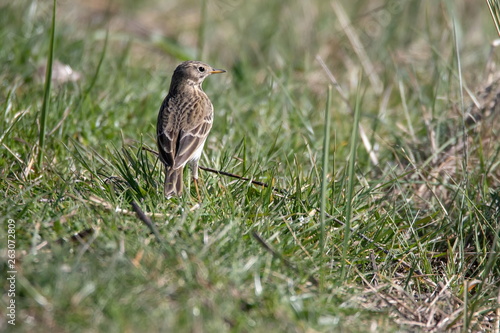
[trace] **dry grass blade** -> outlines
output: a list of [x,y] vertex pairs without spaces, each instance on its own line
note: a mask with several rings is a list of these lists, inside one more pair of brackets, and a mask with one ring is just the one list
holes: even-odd
[[[70,194],[67,195],[72,198],[80,201],[85,203],[100,207],[106,210],[115,212],[121,214],[130,216],[134,216],[137,214],[133,211],[132,211],[118,207],[115,207],[113,204],[95,196],[91,195],[88,199],[84,199]],[[143,212],[143,214],[149,217],[154,217],[159,218],[168,217],[168,214],[155,213],[147,212]]]
[[374,91],[379,95],[383,90],[383,84],[381,80],[375,70],[375,66],[368,55],[364,47],[358,34],[352,26],[348,16],[345,10],[341,4],[337,1],[332,1],[331,5],[345,33],[353,47],[354,51],[358,57],[365,72],[368,77]]
[[500,37],[500,4],[498,1],[492,0],[486,0],[491,14],[493,20],[496,28],[499,35]]
[[[339,94],[342,100],[351,114],[354,114],[354,111],[350,104],[349,99],[333,74],[326,64],[324,62],[321,56],[317,55],[316,59]],[[369,155],[370,159],[374,165],[378,165],[379,161],[376,153],[373,148],[368,136],[362,124],[359,122],[359,132],[364,146],[366,150]]]

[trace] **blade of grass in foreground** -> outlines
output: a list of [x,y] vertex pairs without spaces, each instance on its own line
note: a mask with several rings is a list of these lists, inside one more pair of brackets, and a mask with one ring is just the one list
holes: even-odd
[[54,49],[55,24],[56,12],[56,0],[54,0],[53,3],[52,20],[51,27],[50,42],[49,51],[46,68],[46,72],[44,92],[44,97],[41,111],[40,120],[40,125],[38,154],[37,165],[37,170],[40,172],[44,154],[44,150],[46,131],[47,114],[50,102],[50,97],[52,74],[52,69]]
[[500,5],[499,1],[495,0],[486,0],[487,3],[498,34],[499,34],[500,37]]
[[360,111],[360,105],[361,95],[359,87],[358,89],[355,109],[354,112],[354,118],[351,139],[349,156],[347,193],[346,204],[346,208],[343,246],[342,257],[341,281],[345,281],[346,273],[347,252],[350,236],[350,228],[352,212],[352,203],[354,184],[355,181],[354,176],[354,169],[356,158],[356,150],[358,139],[358,130]]
[[327,101],[325,109],[324,139],[323,146],[322,170],[321,191],[321,195],[320,228],[320,253],[323,253],[324,249],[325,239],[325,228],[326,194],[327,177],[328,169],[328,156],[330,144],[330,116],[331,100],[332,86],[329,84],[327,94]]

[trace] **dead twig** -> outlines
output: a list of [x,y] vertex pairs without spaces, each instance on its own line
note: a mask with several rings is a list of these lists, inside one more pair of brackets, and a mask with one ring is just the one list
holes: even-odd
[[153,234],[159,243],[164,244],[164,242],[159,233],[156,227],[151,220],[142,210],[137,204],[135,201],[131,201],[131,205],[137,216],[150,230]]
[[205,171],[206,171],[230,177],[239,179],[245,181],[250,181],[252,184],[264,187],[269,187],[274,191],[284,195],[288,194],[287,191],[282,189],[271,186],[269,184],[251,179],[249,178],[234,174],[228,172],[222,171],[207,167],[201,166],[199,166],[199,168]]
[[[287,267],[295,272],[295,273],[299,273],[299,271],[297,267],[272,248],[257,232],[253,231],[252,235],[262,246],[276,258],[282,261],[285,265]],[[318,280],[311,275],[307,278],[315,287],[319,286],[319,284]]]
[[[283,195],[287,195],[289,193],[288,192],[282,189],[271,186],[269,184],[251,179],[246,177],[231,173],[207,167],[201,166],[199,166],[199,169],[209,172],[215,173],[221,175],[230,177],[238,179],[245,181],[250,181],[252,184],[264,187],[269,187],[274,191],[279,193]],[[149,148],[143,146],[142,149],[149,152],[154,154],[159,157],[159,153]]]
[[83,243],[84,239],[91,235],[93,235],[95,231],[93,228],[88,228],[84,230],[77,233],[75,233],[67,240],[64,238],[59,238],[55,243],[62,244],[68,241],[72,242],[76,242]]
[[[113,211],[117,213],[130,216],[135,216],[134,212],[129,210],[120,208],[121,207],[116,207],[112,204],[102,199],[92,195],[87,199],[82,198],[71,194],[68,194],[67,196],[80,201],[86,203],[102,208],[106,210]],[[156,218],[154,217],[161,218],[170,216],[167,214],[144,212],[145,216]]]

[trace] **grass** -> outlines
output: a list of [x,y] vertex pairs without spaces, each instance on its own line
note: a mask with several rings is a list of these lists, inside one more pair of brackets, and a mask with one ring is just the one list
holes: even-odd
[[55,29],[56,9],[57,7],[55,1],[53,3],[50,38],[49,54],[47,60],[45,82],[43,102],[41,112],[40,119],[39,142],[38,146],[37,169],[40,170],[43,159],[45,146],[46,129],[47,109],[49,108],[51,88],[52,78],[53,59],[54,47]]
[[[335,2],[205,1],[201,8],[198,1],[93,2],[93,6],[57,1],[53,61],[68,65],[81,76],[65,82],[54,73],[51,90],[44,86],[44,70],[51,42],[51,2],[20,1],[0,4],[1,109],[0,138],[1,243],[7,244],[7,225],[10,218],[16,223],[16,330],[33,332],[100,331],[235,331],[311,332],[318,331],[494,331],[499,325],[500,146],[497,103],[498,76],[488,57],[496,31],[487,3],[439,1]],[[187,194],[167,201],[162,196],[162,170],[156,156],[142,147],[154,148],[157,110],[168,89],[170,76],[177,63],[199,53],[210,64],[229,73],[208,79],[204,86],[215,107],[215,123],[199,164],[264,182],[285,192],[201,170],[203,202],[198,206],[186,171]],[[7,294],[3,294],[0,330],[12,330],[6,319]],[[9,269],[7,245],[1,247],[2,272]],[[43,158],[38,171],[35,166],[40,148]],[[44,146],[37,143],[41,132],[46,132]],[[138,218],[133,202],[146,215]],[[46,120],[39,114],[46,104]]]

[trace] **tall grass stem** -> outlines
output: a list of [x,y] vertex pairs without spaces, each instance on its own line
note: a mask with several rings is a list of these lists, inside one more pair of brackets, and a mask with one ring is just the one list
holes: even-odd
[[320,216],[320,253],[324,253],[325,239],[325,220],[327,188],[328,161],[330,142],[330,123],[331,115],[330,117],[331,102],[332,86],[329,84],[327,92],[327,100],[325,109],[324,124],[324,133],[322,165],[321,195],[321,201],[320,205],[321,209]]
[[37,170],[40,171],[42,167],[42,163],[44,155],[45,140],[46,134],[47,113],[50,105],[50,98],[52,75],[52,70],[54,50],[55,38],[55,34],[56,4],[56,0],[53,0],[52,22],[51,24],[50,43],[49,50],[46,67],[45,85],[44,90],[44,95],[40,118],[39,146],[38,147]]
[[500,4],[498,0],[486,0],[494,23],[498,34],[499,34],[500,37]]
[[353,200],[353,193],[355,181],[355,173],[354,171],[356,159],[356,149],[358,141],[358,132],[360,113],[360,107],[361,95],[359,87],[358,89],[355,109],[354,112],[354,118],[351,136],[348,170],[347,197],[345,218],[344,237],[342,254],[341,275],[341,280],[344,281],[346,276],[346,263],[348,260],[348,249],[350,237],[351,224]]

